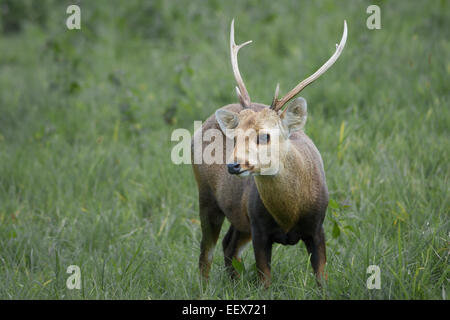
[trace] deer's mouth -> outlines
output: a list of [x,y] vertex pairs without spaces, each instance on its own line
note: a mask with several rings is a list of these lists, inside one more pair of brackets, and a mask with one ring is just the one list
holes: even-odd
[[248,166],[250,167],[245,166],[247,167],[241,167],[241,171],[240,171],[236,174],[241,177],[245,177],[254,174],[254,166]]
[[248,176],[252,173],[247,169],[245,170],[243,170],[236,174],[239,176],[242,177]]

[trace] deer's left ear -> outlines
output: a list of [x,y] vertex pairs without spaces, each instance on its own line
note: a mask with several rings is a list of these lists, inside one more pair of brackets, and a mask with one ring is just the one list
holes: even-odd
[[288,138],[293,132],[297,131],[302,130],[306,122],[307,118],[307,103],[305,99],[300,97],[289,103],[289,104],[280,116],[282,128]]

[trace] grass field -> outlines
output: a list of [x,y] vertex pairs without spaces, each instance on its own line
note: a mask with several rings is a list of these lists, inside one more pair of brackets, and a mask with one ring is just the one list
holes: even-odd
[[[448,299],[450,275],[449,261],[450,213],[449,189],[450,135],[450,59],[450,10],[448,1],[373,1],[381,7],[381,30],[368,30],[366,9],[371,1],[81,1],[81,30],[66,30],[66,8],[72,1],[0,1],[0,38],[0,299]],[[237,43],[253,39],[253,43],[239,53],[240,68],[253,101],[270,104],[277,81],[283,94],[322,65],[334,51],[346,18],[349,32],[346,48],[337,63],[320,79],[300,94],[308,100],[309,115],[305,130],[322,153],[331,200],[324,224],[327,240],[327,284],[318,289],[304,244],[286,246],[275,245],[272,259],[273,285],[266,291],[258,284],[252,248],[248,247],[243,256],[245,268],[239,281],[232,282],[224,272],[222,248],[218,242],[208,285],[200,283],[198,268],[200,230],[196,187],[190,165],[174,165],[170,160],[172,130],[179,128],[193,129],[193,120],[203,120],[224,104],[237,102],[228,49],[229,24],[235,17]],[[68,265],[79,265],[82,277],[81,290],[66,288]],[[381,290],[367,290],[368,265],[379,265],[381,272]],[[224,224],[220,240],[227,229],[228,222]]]

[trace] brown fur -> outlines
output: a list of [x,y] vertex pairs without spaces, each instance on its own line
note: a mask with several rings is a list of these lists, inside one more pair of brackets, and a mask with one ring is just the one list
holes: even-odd
[[[325,242],[322,225],[328,202],[328,194],[322,160],[317,149],[304,132],[292,133],[287,142],[288,149],[281,153],[281,164],[279,174],[272,176],[250,176],[242,178],[228,173],[226,164],[192,164],[199,191],[200,218],[203,232],[199,263],[203,276],[208,277],[213,249],[216,243],[225,216],[232,224],[223,243],[226,264],[229,268],[231,259],[237,257],[238,250],[251,238],[253,243],[257,267],[266,286],[270,284],[271,243],[294,244],[303,239],[311,256],[311,262],[318,279],[321,277],[326,259],[325,254]],[[226,105],[224,109],[239,113],[239,128],[252,128],[258,131],[279,122],[279,116],[265,105],[253,103],[245,111],[240,104]],[[214,114],[203,123],[202,131],[212,128],[220,130]],[[225,142],[224,145],[224,163],[228,160],[230,155],[225,155]],[[199,152],[192,143],[192,154]],[[199,131],[192,139],[201,139]],[[203,142],[204,149],[208,142]]]

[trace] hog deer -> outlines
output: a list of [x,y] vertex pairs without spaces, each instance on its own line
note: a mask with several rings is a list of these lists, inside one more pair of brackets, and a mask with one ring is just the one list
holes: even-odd
[[[274,97],[270,106],[252,102],[239,71],[237,55],[239,50],[251,40],[237,46],[234,39],[234,19],[231,23],[230,38],[231,63],[237,85],[236,90],[240,104],[229,104],[219,109],[203,123],[202,130],[196,130],[191,145],[191,155],[200,153],[209,144],[201,138],[202,133],[209,129],[221,130],[223,140],[233,138],[232,132],[241,132],[252,128],[256,134],[247,137],[245,146],[239,145],[239,133],[234,136],[235,142],[229,159],[224,146],[224,161],[220,164],[193,164],[193,171],[197,183],[199,196],[199,210],[202,234],[199,266],[202,277],[208,278],[214,250],[225,216],[229,220],[231,225],[222,242],[225,265],[233,277],[238,275],[232,266],[232,259],[240,260],[244,246],[251,240],[253,245],[256,263],[260,279],[267,288],[271,282],[271,256],[273,242],[285,245],[295,245],[300,239],[305,243],[316,278],[319,283],[323,277],[326,260],[326,253],[323,223],[328,203],[328,193],[322,159],[317,148],[303,130],[307,117],[307,106],[305,98],[297,98],[282,109],[285,104],[290,101],[303,89],[327,71],[339,57],[345,45],[347,37],[347,25],[345,20],[343,34],[340,42],[331,58],[311,76],[302,81],[282,98],[278,99],[279,86],[277,85]],[[250,163],[249,159],[251,150],[258,155],[262,147],[278,143],[278,155],[274,161],[278,161],[276,173],[262,174],[264,167],[257,159]],[[271,132],[281,132],[277,136],[271,137]],[[200,143],[194,143],[197,138]]]

